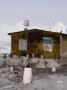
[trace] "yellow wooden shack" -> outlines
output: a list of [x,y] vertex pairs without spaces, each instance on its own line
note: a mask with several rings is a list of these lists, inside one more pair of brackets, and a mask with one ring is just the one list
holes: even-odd
[[7,35],[11,35],[11,53],[15,54],[19,56],[26,56],[28,54],[31,58],[34,53],[35,58],[36,57],[40,57],[42,54],[44,58],[60,58],[60,57],[63,53],[67,52],[67,35],[65,34],[54,32],[44,30],[36,29],[29,29],[29,30],[14,32],[10,33]]

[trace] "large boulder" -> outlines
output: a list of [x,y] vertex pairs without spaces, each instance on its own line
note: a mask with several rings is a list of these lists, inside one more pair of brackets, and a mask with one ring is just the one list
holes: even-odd
[[22,65],[22,63],[20,59],[18,58],[7,58],[9,59],[5,59],[7,60],[5,61],[7,65],[12,66],[13,66],[16,65],[14,66],[18,65]]

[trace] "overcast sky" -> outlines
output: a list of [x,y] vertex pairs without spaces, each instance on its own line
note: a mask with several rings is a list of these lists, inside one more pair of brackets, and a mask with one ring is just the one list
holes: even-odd
[[0,24],[14,24],[21,20],[24,21],[22,20],[27,19],[29,20],[31,25],[42,26],[49,26],[59,21],[61,21],[65,24],[67,25],[67,0],[0,0]]
[[[28,19],[30,23],[30,26],[39,27],[37,28],[41,27],[46,28],[44,27],[49,27],[49,28],[53,26],[54,26],[53,31],[58,31],[62,29],[63,29],[63,30],[66,34],[66,29],[64,25],[67,25],[67,0],[0,0],[0,53],[8,51],[6,52],[10,52],[10,48],[9,50],[11,44],[9,44],[10,42],[10,37],[8,36],[8,32],[12,32],[19,31],[23,30],[23,21],[26,19]],[[60,21],[60,23],[56,24],[56,23]],[[57,27],[58,26],[60,27]]]

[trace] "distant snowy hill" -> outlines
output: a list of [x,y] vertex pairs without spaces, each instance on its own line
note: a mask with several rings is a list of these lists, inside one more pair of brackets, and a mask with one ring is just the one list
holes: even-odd
[[8,34],[8,33],[13,32],[19,31],[23,30],[23,26],[22,23],[18,23],[14,25],[10,25],[4,24],[0,25],[0,53],[10,53],[11,47],[10,49],[11,42],[11,38]]
[[56,32],[60,32],[63,31],[61,32],[67,34],[67,29],[66,25],[65,25],[61,22],[56,23],[54,26],[51,27],[51,31]]
[[[24,30],[23,22],[19,22],[14,25],[1,24],[3,25],[0,24],[0,53],[10,53],[11,47],[10,49],[11,45],[11,39],[9,35],[7,34],[11,32],[22,31]],[[60,32],[62,29],[62,33],[67,33],[66,30],[67,32],[67,27],[61,22],[56,23],[52,28],[51,26],[51,31],[56,32]],[[49,28],[45,28],[41,27],[43,28],[40,27],[30,26],[29,29],[33,29],[33,28],[45,30],[49,31],[50,29]]]

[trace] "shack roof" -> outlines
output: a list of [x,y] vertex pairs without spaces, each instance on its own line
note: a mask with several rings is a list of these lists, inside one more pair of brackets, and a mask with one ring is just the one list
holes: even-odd
[[13,35],[11,34],[19,33],[28,32],[39,31],[47,33],[61,35],[59,34],[66,36],[67,36],[67,34],[60,32],[56,32],[44,30],[33,28],[35,29],[29,29],[27,30],[14,32],[8,33],[8,35]]

